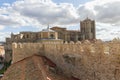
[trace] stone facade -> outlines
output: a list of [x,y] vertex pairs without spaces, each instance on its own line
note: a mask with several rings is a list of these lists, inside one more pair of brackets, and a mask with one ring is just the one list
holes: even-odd
[[[80,40],[80,31],[72,30],[68,30],[65,28],[58,27],[56,26],[57,27],[52,27],[51,30],[53,30],[57,32],[58,32],[58,38],[64,40],[64,41],[68,41],[68,42],[72,41],[76,42],[76,41]],[[81,40],[82,40],[82,39],[81,38]]]
[[90,39],[88,40],[92,39],[96,39],[96,34],[95,25],[95,21],[93,20],[91,20],[87,18],[87,19],[84,20],[80,22],[81,30],[81,39],[83,40]]
[[15,35],[15,34],[12,33],[11,36],[11,38],[6,38],[6,43],[19,42],[36,42],[47,39],[53,39],[57,40],[58,39],[58,35],[57,32],[53,31],[49,29],[45,29],[39,32],[20,32],[20,33]]
[[64,41],[68,41],[68,42],[72,41],[76,42],[77,41],[87,40],[91,40],[96,39],[96,32],[95,25],[95,21],[87,18],[86,19],[80,22],[80,31],[74,30],[67,30],[66,28],[62,28],[55,26],[57,27],[50,28],[53,30],[57,32],[58,32],[58,37],[59,39],[63,39]]
[[36,42],[41,40],[42,39],[62,39],[64,41],[68,41],[68,42],[72,41],[76,42],[77,41],[85,40],[89,39],[87,40],[93,39],[91,40],[96,39],[95,26],[95,21],[91,20],[87,18],[87,19],[84,20],[80,22],[80,26],[81,30],[77,31],[78,30],[67,30],[66,28],[56,27],[58,26],[54,27],[53,27],[49,29],[49,26],[48,29],[45,29],[39,32],[21,32],[18,34],[13,34],[12,32],[11,37],[12,38],[6,38],[6,43],[19,42]]
[[120,48],[120,41],[118,40],[119,41],[114,40],[110,42],[103,42],[99,40],[92,42],[92,43],[86,40],[87,41],[81,42],[79,41],[75,43],[74,42],[57,44],[55,43],[44,44],[38,43],[13,43],[13,63],[18,62],[18,61],[30,56],[34,54],[42,55],[45,56],[54,62],[61,71],[65,74],[71,77],[72,76],[81,80],[119,80],[120,78],[120,54],[119,56]]

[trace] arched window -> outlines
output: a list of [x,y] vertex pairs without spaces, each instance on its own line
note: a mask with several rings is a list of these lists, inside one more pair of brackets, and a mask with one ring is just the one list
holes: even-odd
[[29,38],[29,34],[28,35],[27,33],[26,38]]
[[24,34],[22,38],[25,39],[25,35]]
[[52,34],[50,34],[50,38],[54,38],[54,35]]

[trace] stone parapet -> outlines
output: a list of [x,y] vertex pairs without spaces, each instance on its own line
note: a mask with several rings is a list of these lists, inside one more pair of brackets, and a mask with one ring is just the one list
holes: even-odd
[[23,59],[30,56],[34,54],[37,54],[42,55],[47,57],[51,60],[62,70],[64,74],[71,76],[73,76],[80,79],[81,80],[119,80],[120,78],[120,42],[103,42],[97,41],[93,43],[92,43],[88,41],[84,42],[79,42],[73,43],[75,42],[67,43],[56,44],[54,43],[45,44],[39,43],[14,43],[12,44],[13,52],[13,63]]

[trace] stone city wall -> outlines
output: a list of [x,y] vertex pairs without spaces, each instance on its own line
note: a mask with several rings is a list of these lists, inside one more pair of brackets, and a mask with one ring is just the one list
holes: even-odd
[[12,63],[16,62],[25,58],[33,55],[34,54],[39,54],[41,50],[42,52],[43,50],[42,51],[43,45],[39,43],[20,43],[16,44],[18,43],[13,43],[12,46],[13,53],[12,54]]
[[73,76],[80,79],[81,80],[119,80],[120,78],[120,42],[99,42],[91,43],[88,41],[87,41],[83,43],[79,42],[75,43],[74,42],[61,44],[49,43],[49,44],[31,43],[13,43],[13,63],[18,61],[24,58],[34,54],[38,54],[43,55],[47,57],[53,61],[61,70],[64,74],[71,76]]

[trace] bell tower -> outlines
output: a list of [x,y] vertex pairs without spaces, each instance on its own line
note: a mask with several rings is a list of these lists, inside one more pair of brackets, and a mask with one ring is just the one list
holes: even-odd
[[84,40],[89,39],[87,40],[96,39],[96,34],[95,25],[95,21],[88,18],[84,19],[86,20],[80,21],[80,23],[81,35],[81,39]]

